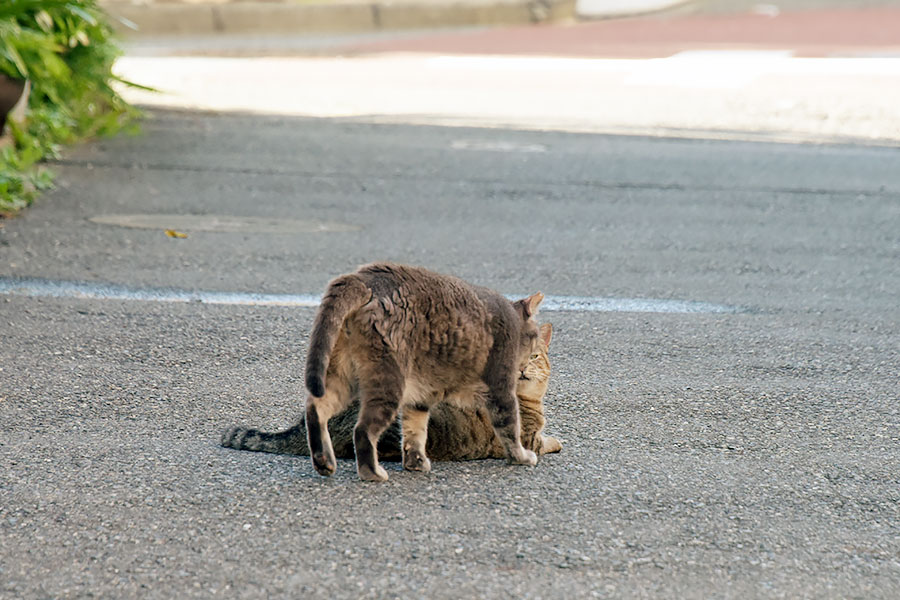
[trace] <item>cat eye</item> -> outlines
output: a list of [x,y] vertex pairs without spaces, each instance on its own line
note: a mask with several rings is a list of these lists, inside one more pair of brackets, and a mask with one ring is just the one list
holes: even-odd
[[535,353],[530,356],[530,360],[534,360],[538,358],[539,356],[539,354]]

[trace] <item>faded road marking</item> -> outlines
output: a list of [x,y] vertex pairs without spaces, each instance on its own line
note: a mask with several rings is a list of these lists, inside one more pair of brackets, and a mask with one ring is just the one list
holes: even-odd
[[451,148],[457,150],[487,151],[502,152],[539,153],[547,151],[547,147],[540,144],[534,144],[499,141],[483,140],[456,140],[451,143]]
[[138,214],[114,214],[91,217],[90,221],[99,224],[133,228],[166,230],[170,229],[194,232],[243,233],[261,233],[284,234],[358,231],[362,227],[340,223],[282,218],[246,217],[219,215]]
[[[211,291],[193,291],[170,288],[142,288],[112,284],[26,278],[0,277],[0,294],[31,297],[145,301],[229,305],[304,307],[318,307],[321,296],[310,294],[276,294]],[[541,307],[542,312],[568,311],[573,312],[619,312],[689,314],[712,313],[739,313],[748,311],[742,307],[694,301],[640,298],[614,298],[546,295]],[[511,299],[525,297],[509,295]]]

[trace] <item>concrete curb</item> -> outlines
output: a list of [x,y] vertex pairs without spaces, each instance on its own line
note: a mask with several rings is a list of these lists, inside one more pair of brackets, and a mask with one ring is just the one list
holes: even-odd
[[121,34],[129,37],[163,35],[260,34],[290,34],[358,33],[410,29],[428,29],[450,27],[512,25],[570,21],[574,19],[576,0],[496,0],[485,2],[459,0],[410,2],[362,2],[297,4],[286,2],[265,2],[137,3],[107,0],[100,4],[113,18],[113,25]]
[[636,16],[667,10],[693,1],[695,0],[576,0],[576,13],[578,17],[589,19],[599,19],[618,18]]

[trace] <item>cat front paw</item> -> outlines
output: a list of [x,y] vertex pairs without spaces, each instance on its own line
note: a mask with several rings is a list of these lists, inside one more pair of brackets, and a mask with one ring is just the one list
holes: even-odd
[[542,442],[541,453],[543,454],[560,452],[562,448],[561,443],[555,438],[547,436],[542,436]]
[[367,465],[358,465],[358,474],[361,480],[373,482],[383,482],[388,480],[388,475],[385,469],[381,465],[376,463],[373,469]]
[[330,456],[323,452],[319,452],[312,455],[312,462],[315,469],[321,476],[330,476],[334,474],[336,470],[336,461],[333,456]]
[[537,456],[533,451],[520,447],[519,449],[514,449],[509,458],[509,462],[512,464],[534,466],[537,464]]
[[406,470],[413,471],[430,472],[431,468],[431,462],[423,452],[415,448],[409,448],[405,450],[403,457],[403,468]]

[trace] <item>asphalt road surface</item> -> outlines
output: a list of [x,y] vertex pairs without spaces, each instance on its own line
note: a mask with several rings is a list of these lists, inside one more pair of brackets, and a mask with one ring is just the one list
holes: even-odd
[[[792,145],[362,123],[340,120],[156,111],[140,137],[122,137],[81,147],[55,166],[61,186],[0,230],[0,381],[0,598],[406,598],[719,597],[896,598],[900,592],[900,307],[900,176],[897,149],[833,145]],[[393,463],[387,484],[362,484],[347,460],[330,480],[316,475],[307,459],[238,452],[218,447],[219,432],[236,422],[271,428],[286,426],[301,411],[303,363],[313,307],[154,300],[148,289],[273,294],[319,294],[330,277],[379,258],[430,266],[509,293],[649,300],[650,312],[561,310],[542,313],[555,326],[546,431],[562,440],[564,450],[527,469],[495,461],[437,464],[430,475],[404,473]],[[75,297],[28,296],[22,277],[89,284]],[[186,222],[164,218],[138,229],[105,223],[163,214],[203,216],[175,239],[164,234]],[[660,312],[674,299],[730,307],[730,311]],[[104,284],[117,284],[134,298],[102,299]],[[301,223],[344,225],[336,231],[304,231]]]

